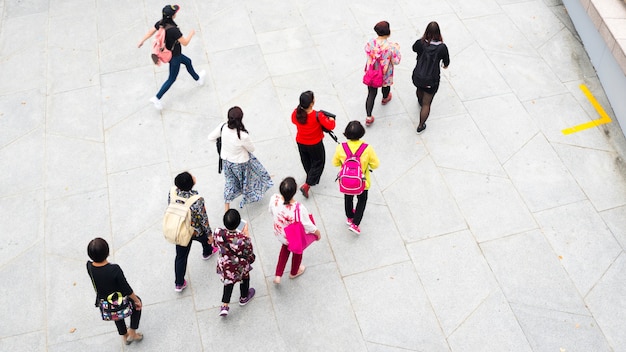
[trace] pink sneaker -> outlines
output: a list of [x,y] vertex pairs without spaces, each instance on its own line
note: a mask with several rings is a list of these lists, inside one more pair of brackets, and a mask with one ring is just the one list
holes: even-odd
[[358,235],[360,235],[361,231],[358,225],[357,225],[353,223],[349,226],[349,230],[353,232]]
[[347,218],[346,220],[346,224],[349,226],[351,226],[353,223],[351,218]]

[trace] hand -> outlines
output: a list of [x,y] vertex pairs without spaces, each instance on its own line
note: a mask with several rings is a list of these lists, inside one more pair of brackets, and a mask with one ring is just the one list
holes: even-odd
[[190,32],[189,33],[190,38],[191,36],[195,35],[195,30],[193,29],[192,28]]
[[314,234],[317,236],[316,242],[317,240],[318,242],[321,238],[321,232],[318,230],[320,229],[316,230]]
[[137,299],[138,300],[133,300],[136,311],[137,309],[138,311],[142,309],[142,304],[141,300]]
[[137,46],[139,48],[141,48],[144,42],[142,41],[140,41]]

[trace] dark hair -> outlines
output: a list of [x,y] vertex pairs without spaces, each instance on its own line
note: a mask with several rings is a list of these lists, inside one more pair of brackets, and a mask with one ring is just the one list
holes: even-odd
[[345,137],[350,140],[358,140],[364,136],[365,132],[365,130],[362,124],[357,120],[354,120],[349,122],[345,129],[344,134]]
[[88,256],[95,262],[104,262],[109,255],[109,247],[107,241],[99,237],[95,238],[89,242],[87,250],[88,252]]
[[241,221],[241,217],[239,212],[235,209],[228,209],[230,210],[226,211],[223,217],[223,222],[226,229],[231,230],[231,231],[236,229],[240,223]]
[[181,6],[177,5],[166,5],[162,10],[162,18],[159,24],[159,26],[163,26],[163,27],[167,24],[171,24],[175,26],[177,25],[174,22],[172,17],[177,13]]
[[296,120],[301,124],[306,124],[307,120],[307,114],[306,110],[310,107],[313,102],[314,98],[314,93],[309,90],[301,93],[299,100],[299,104],[297,108],[296,115]]
[[390,35],[390,26],[389,22],[385,21],[379,21],[374,27],[374,31],[380,36],[386,36]]
[[191,174],[190,173],[185,171],[186,172],[181,173],[175,177],[175,183],[176,187],[183,191],[189,191],[193,188],[194,184],[193,178]]
[[427,26],[425,30],[424,34],[422,38],[424,42],[428,45],[432,41],[443,41],[438,23],[435,21],[431,21]]
[[242,121],[243,116],[243,112],[241,108],[237,106],[234,106],[229,109],[227,114],[228,118],[228,122],[227,124],[228,128],[237,130],[237,135],[239,139],[241,139],[240,132],[241,131],[248,133]]
[[284,199],[284,204],[289,204],[293,197],[296,193],[297,189],[297,185],[295,179],[292,177],[287,177],[280,183],[279,190]]

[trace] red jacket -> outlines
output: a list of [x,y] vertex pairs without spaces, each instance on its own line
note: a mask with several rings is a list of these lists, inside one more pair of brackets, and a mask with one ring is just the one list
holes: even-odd
[[[313,145],[317,144],[322,140],[324,136],[322,128],[322,124],[327,130],[333,130],[336,124],[334,119],[328,118],[324,113],[313,110],[307,115],[307,120],[305,124],[301,124],[297,121],[296,116],[297,109],[296,108],[292,114],[292,121],[297,127],[296,142],[305,145]],[[316,113],[318,113],[319,121],[316,118]]]

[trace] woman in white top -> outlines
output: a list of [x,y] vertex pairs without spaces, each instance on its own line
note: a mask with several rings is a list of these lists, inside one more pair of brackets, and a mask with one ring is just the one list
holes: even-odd
[[[290,254],[284,228],[295,221],[295,215],[296,205],[299,204],[300,220],[305,228],[306,233],[314,233],[317,237],[317,241],[322,237],[319,230],[309,217],[309,212],[303,204],[297,202],[293,198],[297,191],[297,185],[294,177],[287,177],[281,183],[279,187],[280,194],[274,194],[271,199],[269,205],[269,210],[273,217],[273,227],[275,236],[282,245],[276,268],[274,283],[279,285]],[[293,253],[291,263],[290,278],[293,279],[303,274],[305,270],[305,266],[301,265],[302,258],[302,254]]]
[[228,122],[220,125],[210,133],[208,137],[209,141],[216,141],[221,135],[222,141],[221,157],[223,160],[223,168],[225,179],[224,193],[225,207],[225,211],[229,210],[230,202],[242,194],[243,196],[239,206],[242,207],[246,204],[255,202],[260,200],[268,189],[272,187],[273,183],[270,176],[263,166],[252,153],[255,149],[247,130],[242,122],[243,112],[240,107],[235,106],[229,109],[228,114]]

